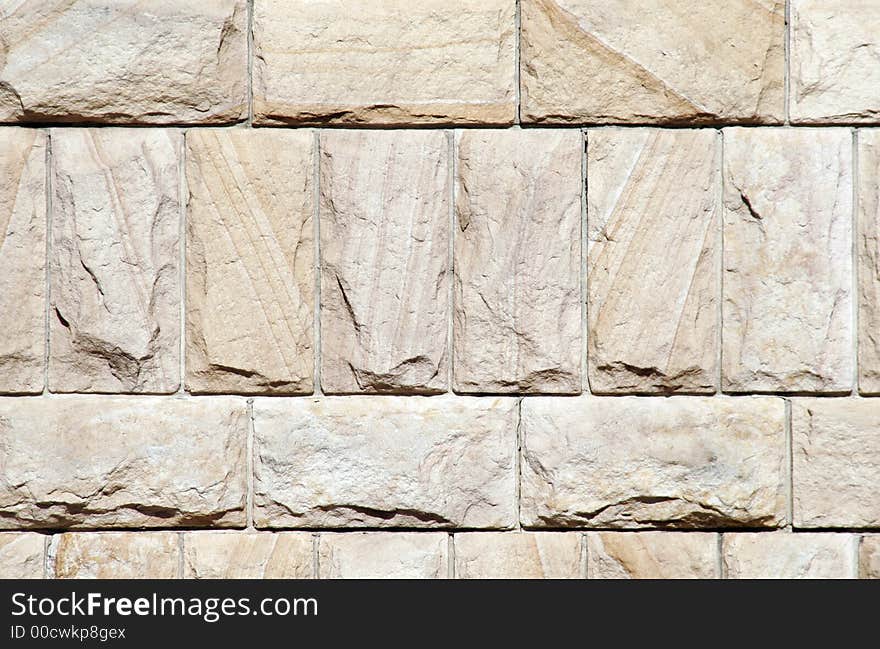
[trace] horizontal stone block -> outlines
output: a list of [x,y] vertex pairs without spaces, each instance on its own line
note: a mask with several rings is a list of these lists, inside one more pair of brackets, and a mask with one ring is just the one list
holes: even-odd
[[855,555],[856,549],[855,536],[848,534],[816,533],[779,533],[753,533],[725,534],[723,538],[722,560],[725,577],[729,579],[847,579],[856,578],[855,569]]
[[863,579],[880,579],[880,536],[866,536],[861,539],[859,551],[859,576]]
[[257,533],[230,531],[190,532],[183,534],[183,577],[193,579],[308,579],[314,577],[313,536],[305,532],[275,533]]
[[455,574],[458,579],[573,579],[582,577],[581,564],[581,535],[577,533],[563,533],[547,532],[535,533],[527,532],[519,533],[510,532],[506,533],[470,533],[456,534],[454,538],[455,550]]
[[598,532],[587,534],[587,575],[589,579],[712,579],[720,577],[717,570],[718,538],[717,534],[692,532],[686,533],[656,532]]
[[783,400],[769,397],[719,398],[695,397],[648,398],[636,397],[526,399],[522,403],[521,522],[527,527],[670,527],[681,528],[757,526],[775,527],[786,523],[787,467]]
[[46,536],[40,534],[28,532],[21,533],[13,532],[1,532],[0,537],[0,579],[44,579],[44,563]]
[[449,539],[448,534],[411,532],[378,532],[368,533],[320,534],[318,549],[318,563],[321,578],[340,579],[432,579],[445,578],[448,573],[448,549]]
[[59,536],[53,549],[55,557],[55,577],[59,579],[174,579],[178,577],[179,559],[179,534],[168,532],[142,532],[130,532],[65,533]]
[[880,395],[880,315],[880,129],[860,129],[857,134],[858,149],[857,228],[858,326],[858,359],[859,389],[862,394]]

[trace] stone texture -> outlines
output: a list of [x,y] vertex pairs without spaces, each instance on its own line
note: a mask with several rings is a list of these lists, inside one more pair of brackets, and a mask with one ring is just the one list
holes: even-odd
[[322,387],[326,393],[382,392],[435,393],[445,391],[447,384],[447,338],[449,315],[449,142],[441,131],[324,131],[321,135],[321,185],[322,329]]
[[57,129],[52,131],[53,179],[49,387],[52,392],[174,392],[179,385],[179,236],[180,224],[178,167],[181,137],[177,131],[136,129]]
[[725,534],[723,538],[722,560],[725,577],[731,579],[838,579],[855,578],[855,541],[853,536],[848,534],[791,533],[779,532],[775,533],[755,533]]
[[33,528],[168,527],[245,526],[247,409],[243,400],[229,398],[178,399],[167,397],[92,397],[66,396],[43,398],[11,398],[0,400],[0,529]]
[[344,579],[431,579],[446,578],[448,571],[448,549],[449,539],[448,534],[411,532],[407,533],[380,532],[372,533],[323,534],[319,538],[318,563],[321,578]]
[[857,269],[858,285],[858,355],[859,389],[862,394],[880,395],[880,130],[862,129],[857,134],[858,148],[857,242],[858,265]]
[[722,387],[727,391],[848,392],[852,385],[852,166],[851,134],[848,130],[738,129],[724,132],[724,240]]
[[874,0],[791,0],[791,53],[790,110],[792,122],[800,123],[851,123],[880,121],[880,5]]
[[192,392],[283,393],[307,393],[313,391],[314,347],[314,136],[307,131],[210,130],[190,130],[186,136],[187,183],[189,190],[187,221],[186,385]]
[[287,401],[259,399],[254,402],[254,517],[257,527],[435,527],[506,528],[514,525],[516,422],[516,400],[500,398],[412,397],[355,396]]
[[880,536],[866,536],[861,539],[859,551],[859,576],[864,579],[880,579]]
[[717,568],[718,536],[711,533],[625,532],[587,533],[587,575],[589,579],[718,579]]
[[522,121],[557,123],[574,122],[604,123],[611,122],[781,122],[784,117],[784,52],[785,36],[783,0],[705,0],[696,4],[670,0],[603,0],[522,0],[521,71]]
[[46,135],[41,130],[5,128],[0,135],[0,329],[4,333],[0,338],[0,393],[35,393],[43,390],[45,359],[45,318],[46,180]]
[[211,532],[192,532],[184,534],[183,577],[199,579],[307,579],[314,577],[313,562],[313,536],[304,532],[275,533]]
[[470,533],[456,534],[454,538],[455,550],[455,574],[457,578],[468,579],[573,579],[581,577],[581,535],[577,533],[560,533],[548,532],[536,533],[524,532],[520,533]]
[[44,549],[46,537],[40,534],[32,533],[5,532],[0,534],[0,579],[41,579],[44,575]]
[[245,118],[247,111],[247,81],[246,0],[231,0],[191,3],[174,0],[71,0],[63,3],[25,0],[0,9],[0,121],[51,122],[186,123],[228,122]]
[[578,131],[509,131],[466,131],[459,133],[456,199],[457,224],[454,246],[454,388],[461,392],[580,393],[581,339],[580,258],[582,137]]
[[525,399],[522,404],[521,522],[529,527],[603,527],[626,528],[662,526],[684,528],[749,526],[774,527],[786,523],[786,462],[783,400],[769,397],[729,398],[689,397],[653,398],[634,397],[586,398],[575,399],[557,398]]
[[880,422],[880,404],[871,399],[798,399],[792,401],[792,434],[794,523],[796,527],[843,528],[880,527]]
[[588,246],[589,381],[593,393],[714,392],[717,386],[718,285],[717,267],[720,251],[718,212],[720,146],[718,134],[712,130],[611,129],[590,131],[588,141]]
[[61,579],[173,579],[178,577],[179,549],[177,534],[169,532],[104,532],[100,533],[66,533],[59,536],[55,549],[55,577]]
[[257,123],[419,124],[423,123],[512,124],[516,114],[515,71],[515,0],[424,0],[416,4],[405,0],[319,0],[306,3],[291,3],[286,0],[256,0],[254,8],[254,115]]

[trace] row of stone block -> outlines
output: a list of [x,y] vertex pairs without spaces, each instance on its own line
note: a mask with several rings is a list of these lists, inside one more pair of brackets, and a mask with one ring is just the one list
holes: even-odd
[[[880,121],[880,6],[864,0],[791,0],[791,27],[786,26],[784,0],[704,0],[697,4],[668,0],[605,0],[424,0],[416,5],[405,0],[327,0],[291,3],[287,0],[217,0],[197,4],[180,0],[76,0],[56,6],[35,0],[18,3],[0,12],[0,122],[227,123],[248,118],[251,93],[253,119],[260,124],[420,124],[425,123],[510,124],[516,121],[554,123],[734,122],[781,123],[786,117],[786,76],[790,77],[790,115],[793,122],[808,123]],[[249,21],[254,29],[252,51],[248,44]]]
[[844,578],[880,579],[880,536],[830,533],[587,532],[470,532],[450,534],[431,532],[351,532],[311,534],[307,532],[205,532],[77,532],[50,536],[31,532],[0,532],[0,578],[211,579],[410,578],[426,579],[447,578],[593,579]]
[[774,528],[793,523],[796,528],[872,529],[880,527],[880,401],[860,398],[792,398],[790,452],[786,401],[777,397],[550,397],[517,399],[501,397],[338,397],[247,400],[234,397],[49,396],[0,398],[0,529],[49,529],[161,527],[244,527],[251,521],[261,529],[385,528],[508,529],[521,525],[528,528]]

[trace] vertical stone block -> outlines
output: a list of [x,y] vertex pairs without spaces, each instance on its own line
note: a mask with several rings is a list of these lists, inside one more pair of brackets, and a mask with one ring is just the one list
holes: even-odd
[[859,549],[859,576],[863,579],[880,579],[880,536],[868,536],[862,537]]
[[880,395],[880,129],[861,129],[857,135],[858,148],[857,241],[858,304],[858,351],[859,389],[862,394]]

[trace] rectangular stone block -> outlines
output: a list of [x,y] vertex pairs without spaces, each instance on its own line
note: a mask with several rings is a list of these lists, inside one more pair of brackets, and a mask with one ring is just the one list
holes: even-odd
[[37,393],[43,390],[45,362],[45,313],[46,253],[46,158],[47,138],[45,132],[31,129],[5,128],[0,134],[0,329],[4,333],[0,338],[0,393]]
[[179,549],[178,534],[170,532],[126,532],[66,533],[59,536],[54,547],[55,559],[55,577],[60,579],[178,579]]
[[792,433],[794,526],[808,528],[863,528],[880,527],[880,411],[880,403],[870,399],[796,399],[792,401]]
[[855,579],[855,536],[848,534],[818,533],[796,533],[778,532],[774,533],[749,533],[727,534],[723,536],[722,560],[725,577],[730,579]]
[[781,122],[784,118],[784,94],[785,0],[704,0],[695,4],[673,0],[602,0],[522,0],[521,67],[522,121],[554,123],[615,123]]
[[186,222],[186,385],[191,392],[280,393],[309,393],[313,390],[315,270],[314,251],[314,135],[308,131],[274,131],[205,129],[188,131],[186,159],[189,198]]
[[405,0],[322,0],[294,3],[283,0],[256,0],[254,7],[254,116],[257,124],[424,124],[428,123],[511,124],[516,116],[515,68],[515,0],[424,0],[416,4]]
[[447,534],[411,532],[369,532],[367,533],[321,534],[319,538],[318,559],[320,577],[326,579],[434,579],[445,578],[448,573],[448,552],[449,538]]
[[45,536],[40,534],[28,532],[21,533],[13,532],[1,532],[0,537],[0,579],[44,579]]
[[847,129],[737,129],[724,131],[724,235],[722,388],[731,392],[850,392],[853,377],[852,278],[852,135]]
[[866,536],[861,539],[859,550],[859,577],[863,579],[880,579],[880,536]]
[[581,578],[581,549],[582,535],[577,533],[532,532],[482,533],[460,533],[454,536],[455,552],[455,577],[462,579],[572,579]]
[[457,225],[454,243],[454,390],[461,392],[579,393],[581,389],[581,347],[580,244],[583,140],[579,131],[470,130],[458,133],[456,204]]
[[213,0],[209,2],[180,2],[176,0],[73,0],[61,3],[48,3],[41,0],[25,0],[0,9],[0,40],[4,45],[0,77],[0,121],[141,123],[148,124],[229,122],[243,119],[247,113],[247,19],[246,0]]
[[860,129],[857,134],[858,150],[857,227],[858,329],[858,359],[859,389],[862,394],[880,395],[880,129]]
[[62,396],[37,398],[9,398],[0,400],[0,529],[205,526],[229,527],[245,525],[247,412],[245,401],[233,398],[107,397]]
[[880,5],[874,0],[791,0],[790,105],[791,121],[798,123],[839,123],[880,122]]
[[587,578],[592,579],[714,579],[720,577],[717,570],[718,536],[713,533],[690,532],[686,533],[658,532],[597,532],[587,534]]
[[711,527],[774,527],[786,524],[787,492],[787,469],[784,401],[772,397],[724,398],[696,397],[646,398],[641,397],[583,398],[524,399],[522,404],[521,521],[527,527],[578,527],[623,528],[656,527],[690,528]]
[[720,173],[720,138],[715,130],[610,129],[590,131],[588,138],[588,352],[590,389],[595,393],[714,392],[717,386],[718,286],[717,265],[720,253],[719,206]]
[[254,517],[257,527],[428,527],[509,528],[515,523],[516,400],[500,398],[412,397],[350,397],[279,401],[259,398],[254,403]]
[[313,536],[308,532],[258,533],[225,531],[188,532],[183,535],[183,577],[190,579],[308,579],[314,577]]
[[119,392],[170,393],[179,387],[180,297],[179,263],[180,197],[179,158],[182,137],[178,131],[159,129],[70,129],[52,130],[53,201],[51,255],[49,389],[54,392]]
[[327,131],[321,133],[321,201],[322,315],[322,387],[326,393],[388,392],[393,393],[435,393],[445,391],[448,383],[449,261],[450,211],[449,142],[442,131]]

